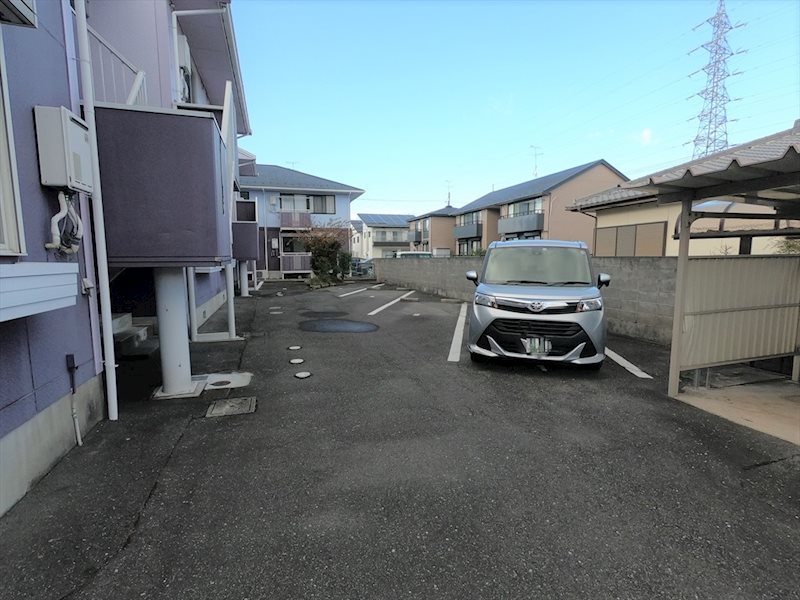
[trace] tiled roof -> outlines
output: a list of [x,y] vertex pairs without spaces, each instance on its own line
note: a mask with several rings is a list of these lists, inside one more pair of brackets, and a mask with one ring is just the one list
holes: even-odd
[[256,166],[257,176],[240,176],[240,183],[243,188],[263,188],[281,190],[292,190],[300,192],[325,191],[345,193],[351,193],[351,201],[363,194],[364,190],[333,181],[279,166],[258,164]]
[[518,201],[543,195],[571,179],[592,168],[599,165],[604,165],[622,177],[627,179],[624,175],[602,159],[578,166],[489,193],[459,209],[455,214],[464,214],[490,207],[494,207]]
[[369,214],[359,213],[358,216],[360,217],[364,224],[370,227],[406,227],[409,221],[415,218],[413,215],[379,214]]

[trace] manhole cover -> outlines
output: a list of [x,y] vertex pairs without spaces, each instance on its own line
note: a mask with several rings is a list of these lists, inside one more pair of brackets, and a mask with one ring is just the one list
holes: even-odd
[[231,398],[215,401],[210,405],[205,416],[208,417],[217,417],[253,413],[256,407],[256,396],[248,397]]
[[218,381],[210,382],[209,385],[217,387],[222,386],[226,386],[231,384],[231,381],[227,380],[220,380]]
[[300,329],[304,331],[327,333],[359,333],[372,332],[377,330],[378,326],[372,323],[354,321],[343,319],[320,319],[316,320],[302,321],[299,325]]
[[307,378],[311,376],[311,372],[299,372],[295,374],[295,377],[299,379],[303,379]]
[[292,350],[292,351],[296,350],[300,350],[301,348],[302,347],[298,345],[288,346],[288,350]]
[[291,359],[290,362],[292,364],[300,364],[304,363],[304,359],[300,358],[295,358],[297,359]]

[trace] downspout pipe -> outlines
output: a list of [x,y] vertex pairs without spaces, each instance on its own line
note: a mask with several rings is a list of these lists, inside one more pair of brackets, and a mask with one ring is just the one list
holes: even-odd
[[102,342],[104,362],[108,417],[112,422],[118,420],[118,404],[116,370],[108,268],[107,248],[97,140],[92,68],[85,0],[75,0],[76,26],[84,115],[87,124],[92,163],[93,189],[91,201],[95,243],[95,255],[97,266],[98,285],[101,313]]

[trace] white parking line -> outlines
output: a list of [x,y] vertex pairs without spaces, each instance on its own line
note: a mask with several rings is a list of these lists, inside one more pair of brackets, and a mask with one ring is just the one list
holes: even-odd
[[385,285],[385,283],[380,283],[382,284],[378,284],[373,286],[372,285],[370,289],[377,289]]
[[402,296],[374,310],[367,315],[369,316],[373,316],[378,313],[407,297],[416,292],[412,290]]
[[606,346],[605,354],[614,361],[634,375],[639,378],[648,379],[653,379],[653,377],[643,371]]
[[348,296],[365,291],[369,288],[361,288],[361,289],[338,295],[338,297],[342,298]]
[[456,326],[454,332],[448,357],[448,362],[459,362],[460,357],[467,311],[467,303],[462,303]]

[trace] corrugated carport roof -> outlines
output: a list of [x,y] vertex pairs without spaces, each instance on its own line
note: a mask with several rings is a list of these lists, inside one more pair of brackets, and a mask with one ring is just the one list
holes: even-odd
[[800,120],[791,129],[737,146],[718,153],[652,174],[600,193],[577,200],[571,209],[581,211],[594,210],[605,207],[641,202],[656,197],[660,203],[723,197],[738,201],[770,205],[783,216],[800,216]]

